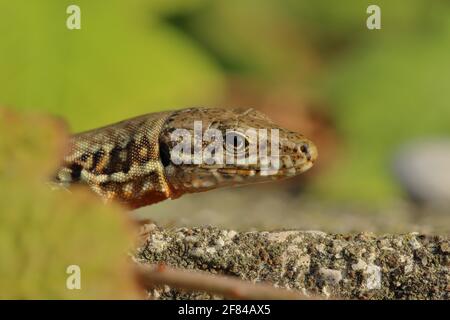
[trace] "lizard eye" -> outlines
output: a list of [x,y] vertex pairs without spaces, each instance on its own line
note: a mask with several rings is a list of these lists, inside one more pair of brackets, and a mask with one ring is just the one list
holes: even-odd
[[224,144],[227,151],[230,152],[241,152],[245,150],[248,146],[249,143],[244,134],[234,131],[230,131],[225,134]]

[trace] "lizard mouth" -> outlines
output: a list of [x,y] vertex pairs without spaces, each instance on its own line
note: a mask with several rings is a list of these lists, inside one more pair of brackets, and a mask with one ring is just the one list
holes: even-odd
[[234,168],[218,168],[217,170],[219,173],[231,175],[250,176],[274,176],[272,177],[293,176],[302,173],[310,169],[313,165],[313,161],[306,161],[300,166],[295,167],[295,166],[286,167],[278,169],[274,168],[261,169],[241,168],[238,169]]

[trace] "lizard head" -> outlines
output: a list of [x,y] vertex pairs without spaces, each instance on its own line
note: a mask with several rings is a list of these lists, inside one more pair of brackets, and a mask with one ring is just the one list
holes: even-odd
[[238,109],[208,109],[196,108],[176,111],[167,119],[159,137],[159,150],[167,181],[173,192],[174,198],[178,194],[204,191],[220,187],[249,184],[282,179],[297,175],[311,168],[317,157],[317,150],[314,144],[301,134],[282,128],[274,123],[265,115],[253,109],[244,110]]

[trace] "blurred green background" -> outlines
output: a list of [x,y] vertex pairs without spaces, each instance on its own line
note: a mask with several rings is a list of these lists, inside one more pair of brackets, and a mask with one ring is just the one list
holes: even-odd
[[[416,137],[450,135],[450,129],[450,3],[446,1],[409,0],[383,1],[348,0],[343,2],[327,0],[310,1],[302,0],[142,0],[120,1],[78,0],[2,1],[0,5],[0,104],[11,108],[43,111],[63,117],[74,132],[103,125],[143,113],[193,106],[249,106],[262,109],[278,122],[304,133],[319,145],[320,161],[307,178],[309,194],[320,199],[341,202],[355,202],[371,205],[389,202],[403,196],[387,170],[392,151],[402,143]],[[367,8],[370,3],[381,6],[382,30],[366,29]],[[66,7],[76,3],[81,9],[81,30],[67,30],[66,25]]]

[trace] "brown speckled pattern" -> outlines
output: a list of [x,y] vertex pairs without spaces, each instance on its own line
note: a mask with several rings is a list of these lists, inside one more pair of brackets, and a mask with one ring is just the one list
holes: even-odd
[[161,129],[170,113],[156,113],[138,117],[105,127],[75,135],[71,140],[71,151],[64,159],[64,164],[57,174],[56,180],[65,186],[74,183],[84,183],[88,185],[105,199],[116,199],[133,207],[138,207],[160,201],[171,196],[165,177],[164,170],[159,159],[159,147],[158,140]]
[[[311,167],[317,156],[316,147],[302,135],[279,127],[263,114],[252,109],[243,110],[229,109],[193,108],[176,111],[156,113],[141,116],[104,127],[75,135],[71,139],[70,152],[65,156],[63,164],[56,175],[56,181],[63,186],[68,186],[74,183],[85,183],[106,200],[116,199],[134,208],[154,203],[169,198],[176,198],[185,193],[200,192],[220,187],[270,181],[284,178],[304,172]],[[222,132],[231,131],[243,134],[248,128],[261,129],[279,129],[279,140],[280,168],[277,173],[267,176],[262,174],[260,159],[254,164],[241,165],[237,164],[184,164],[176,165],[167,159],[176,142],[171,140],[171,133],[176,129],[184,129],[194,134],[194,121],[201,121],[203,132],[210,128],[218,129]],[[204,149],[208,143],[204,141],[198,148]],[[245,140],[250,141],[253,137],[247,136]],[[270,142],[266,148],[271,152]]]

